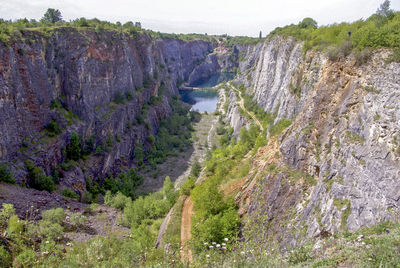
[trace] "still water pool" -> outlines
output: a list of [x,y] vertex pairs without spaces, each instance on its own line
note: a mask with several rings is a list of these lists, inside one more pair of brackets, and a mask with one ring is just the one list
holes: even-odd
[[203,113],[204,112],[211,113],[216,111],[217,104],[218,100],[218,92],[214,90],[204,89],[200,89],[202,90],[180,90],[179,92],[183,101],[187,103],[192,105],[192,106],[191,110],[198,111]]
[[234,75],[233,73],[219,73],[190,85],[202,89],[194,90],[179,90],[179,92],[183,101],[192,105],[191,109],[195,111],[211,113],[216,111],[218,100],[218,93],[216,90],[210,89],[220,83],[226,81],[233,79]]

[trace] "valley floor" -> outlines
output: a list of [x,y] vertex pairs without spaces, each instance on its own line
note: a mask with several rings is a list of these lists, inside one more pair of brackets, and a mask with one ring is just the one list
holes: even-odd
[[190,171],[192,165],[196,160],[202,163],[207,150],[206,145],[210,150],[217,141],[216,129],[215,127],[218,121],[218,117],[213,114],[202,114],[201,120],[194,125],[194,132],[192,136],[193,144],[187,151],[182,152],[176,156],[169,156],[164,163],[158,165],[157,170],[148,169],[141,173],[145,178],[142,185],[138,187],[137,192],[140,193],[147,193],[156,191],[162,188],[163,183],[166,176],[169,176],[173,182],[175,182],[176,187],[179,187],[187,177]]

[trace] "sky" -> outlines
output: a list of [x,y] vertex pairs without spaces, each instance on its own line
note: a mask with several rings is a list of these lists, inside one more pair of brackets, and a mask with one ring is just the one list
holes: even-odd
[[[96,18],[113,22],[140,21],[144,28],[167,33],[198,33],[258,36],[261,30],[264,36],[277,27],[283,26],[293,23],[297,23],[306,17],[311,17],[317,21],[319,25],[325,25],[337,22],[351,22],[363,18],[367,18],[376,11],[383,0],[251,0],[110,0],[0,0],[0,18],[7,19],[32,18],[39,20],[49,7],[61,10],[63,19],[67,21],[82,17],[89,18]],[[391,0],[391,9],[400,10],[400,0]]]

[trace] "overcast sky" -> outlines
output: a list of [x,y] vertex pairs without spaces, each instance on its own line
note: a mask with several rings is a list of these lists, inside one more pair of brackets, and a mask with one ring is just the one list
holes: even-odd
[[[266,34],[278,26],[282,26],[293,23],[298,23],[303,17],[313,17],[321,26],[337,22],[349,22],[368,17],[374,12],[384,0],[251,0],[109,0],[0,0],[0,18],[6,19],[29,18],[40,19],[48,7],[59,9],[64,19],[68,21],[79,17],[94,18],[116,22],[141,21],[144,28],[171,33],[201,33],[258,36],[259,30]],[[392,8],[400,11],[400,0],[391,0]]]

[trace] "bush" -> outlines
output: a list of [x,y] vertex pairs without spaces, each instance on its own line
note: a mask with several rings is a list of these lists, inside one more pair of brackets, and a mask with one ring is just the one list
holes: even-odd
[[275,124],[276,125],[271,126],[270,133],[271,136],[274,136],[279,135],[287,128],[291,125],[292,121],[288,119],[284,119],[284,118],[280,120]]
[[53,209],[42,211],[41,215],[43,220],[48,221],[53,223],[62,224],[65,218],[65,213],[63,208],[55,208],[57,209]]
[[11,183],[15,183],[15,179],[14,179],[12,174],[8,168],[5,164],[0,164],[0,182]]
[[309,245],[305,245],[296,248],[291,252],[288,258],[288,261],[292,264],[299,264],[307,261],[313,258],[312,257],[311,252],[312,254],[312,247]]
[[17,267],[32,267],[33,265],[37,260],[37,256],[35,252],[33,250],[29,249],[26,249],[20,253],[16,258],[14,262],[14,266]]
[[133,198],[135,197],[135,189],[142,183],[143,177],[138,174],[134,168],[133,168],[128,171],[129,172],[121,173],[119,174],[117,178],[115,178],[111,175],[106,178],[103,184],[104,188],[104,189],[109,190],[114,194],[118,192],[120,192],[125,195],[130,197]]
[[120,192],[118,192],[113,198],[110,191],[107,191],[106,195],[105,196],[105,204],[110,206],[116,208],[123,210],[128,203],[131,202],[131,198],[127,197]]
[[41,236],[47,239],[52,240],[60,240],[63,235],[64,231],[62,226],[60,224],[47,220],[41,220],[39,223],[39,228],[38,226],[39,233]]
[[67,154],[67,158],[73,160],[77,161],[78,160],[81,158],[81,146],[80,139],[77,133],[76,132],[72,132],[70,138],[70,142],[67,146],[66,150]]
[[190,195],[190,191],[195,187],[195,177],[189,176],[189,178],[184,182],[180,188],[180,195],[184,195],[188,196]]
[[14,215],[9,218],[7,232],[11,234],[22,234],[24,230],[24,226],[22,221],[20,221],[17,215]]
[[123,104],[125,103],[125,99],[123,95],[120,91],[117,91],[114,95],[113,102],[114,102],[118,104]]
[[62,195],[68,198],[70,198],[74,199],[79,200],[79,196],[76,192],[69,188],[65,188],[62,192]]
[[0,245],[0,267],[3,268],[11,267],[12,257],[11,255],[3,245]]
[[28,182],[29,186],[38,190],[45,190],[49,192],[53,191],[55,189],[55,185],[51,177],[46,176],[42,168],[34,166],[33,162],[29,160],[25,162],[25,163],[28,173]]
[[76,228],[80,228],[84,227],[87,221],[87,220],[86,216],[85,216],[80,213],[76,213],[71,215],[71,222]]
[[6,228],[9,220],[11,217],[11,216],[15,215],[15,209],[13,205],[11,204],[2,203],[2,208],[0,212],[0,227],[2,228]]
[[355,54],[356,63],[360,66],[368,62],[372,55],[372,49],[368,48],[366,48],[361,51],[357,51]]
[[53,119],[53,120],[46,125],[45,128],[47,132],[47,134],[51,137],[55,136],[61,133],[61,130],[58,123]]

